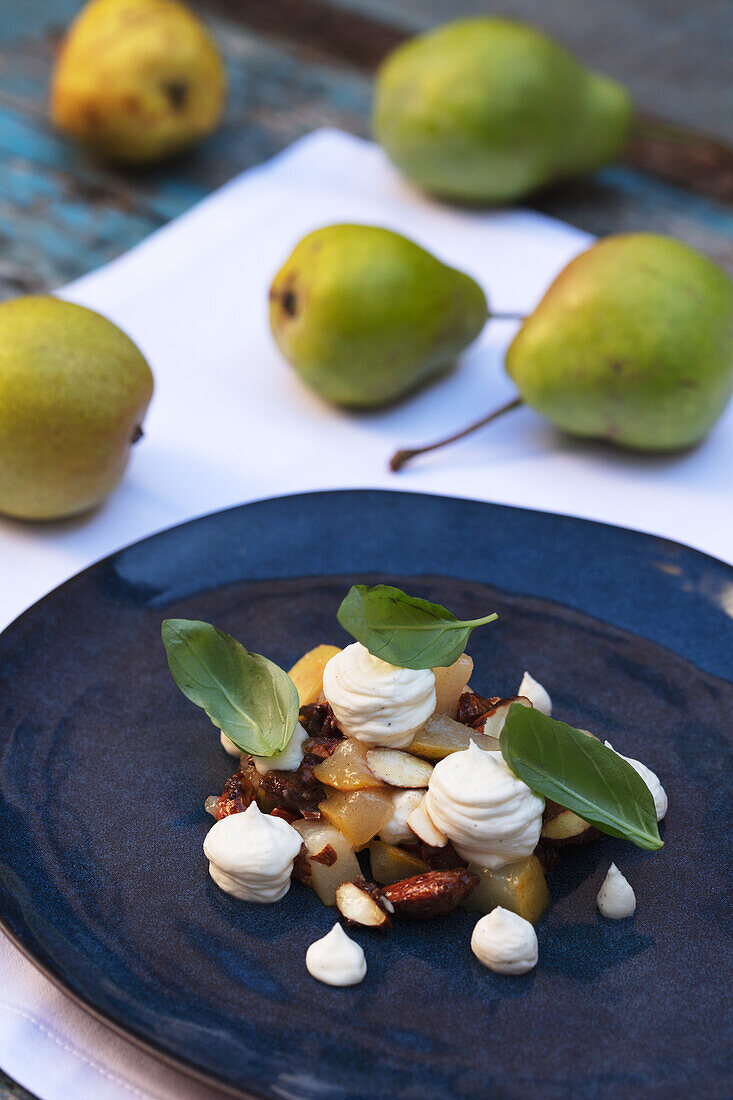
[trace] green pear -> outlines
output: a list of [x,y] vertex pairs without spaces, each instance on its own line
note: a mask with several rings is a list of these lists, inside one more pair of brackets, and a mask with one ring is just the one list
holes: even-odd
[[733,282],[721,268],[692,248],[672,238],[646,233],[609,236],[575,258],[559,275],[517,333],[506,354],[505,367],[521,395],[455,435],[432,444],[398,451],[390,463],[396,471],[416,456],[449,444],[525,403],[568,434],[605,440],[622,447],[653,453],[685,448],[700,442],[721,415],[733,391]]
[[506,355],[506,369],[526,402],[559,427],[575,435],[605,439],[622,446],[651,451],[687,447],[701,440],[720,416],[733,390],[733,283],[717,265],[687,245],[665,236],[642,233],[611,236],[582,253],[563,270],[515,337]]
[[270,324],[277,345],[305,383],[327,400],[343,406],[368,408],[390,404],[434,376],[449,369],[458,354],[481,332],[488,315],[486,297],[476,282],[466,274],[444,264],[415,243],[392,231],[367,225],[338,224],[319,229],[302,239],[273,281],[270,292]]
[[120,163],[142,164],[172,155],[210,132],[221,119],[225,96],[225,72],[219,50],[205,28],[188,8],[175,0],[90,0],[78,15],[67,34],[54,69],[51,97],[51,117],[56,126],[102,157]]
[[153,391],[153,380],[148,364],[134,343],[116,325],[89,309],[48,296],[31,296],[0,303],[0,512],[18,518],[40,520],[61,518],[86,511],[101,502],[118,483],[127,465],[131,446],[142,433],[142,422]]
[[374,112],[374,132],[391,160],[410,180],[429,192],[458,201],[497,203],[510,202],[565,177],[589,172],[617,158],[627,140],[632,112],[630,96],[618,83],[586,69],[558,43],[529,26],[501,18],[475,18],[456,21],[410,40],[387,57],[377,77]]

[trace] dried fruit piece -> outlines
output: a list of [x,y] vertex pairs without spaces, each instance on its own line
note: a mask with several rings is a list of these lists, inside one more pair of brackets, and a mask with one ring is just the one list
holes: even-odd
[[250,779],[242,770],[239,770],[226,780],[220,797],[210,796],[206,801],[206,809],[217,821],[228,815],[244,812],[255,799],[256,795],[255,787]]
[[436,762],[454,752],[466,750],[472,741],[484,750],[499,750],[499,742],[471,728],[467,725],[453,720],[446,715],[434,714],[415,736],[409,748],[409,752],[425,759]]
[[420,840],[433,847],[442,847],[447,844],[447,838],[434,824],[428,815],[424,797],[421,803],[408,815],[407,824]]
[[508,909],[533,923],[537,922],[549,903],[549,892],[540,860],[533,854],[527,858],[507,865],[495,871],[470,864],[470,869],[475,872],[480,881],[464,902],[464,907],[472,912],[487,913],[498,906]]
[[318,757],[310,755],[304,757],[296,772],[273,770],[261,776],[257,796],[258,803],[264,812],[270,812],[278,804],[301,814],[305,811],[315,811],[326,796],[325,790],[313,775],[314,767],[320,762]]
[[305,740],[302,747],[304,755],[316,756],[321,760],[325,760],[333,754],[339,745],[343,743],[343,738],[334,739],[325,737],[310,737]]
[[397,846],[389,844],[382,840],[372,840],[369,845],[372,876],[376,882],[383,885],[397,882],[408,877],[422,873],[430,869],[427,862]]
[[367,763],[368,746],[358,741],[348,738],[341,741],[330,756],[314,767],[314,776],[320,782],[336,789],[346,791],[381,787],[384,785]]
[[295,685],[298,692],[301,707],[315,703],[322,692],[323,686],[323,671],[330,658],[340,652],[340,648],[330,645],[319,645],[302,656],[289,671],[288,675]]
[[467,867],[468,863],[456,851],[450,841],[440,847],[432,846],[416,838],[413,843],[402,845],[410,854],[426,862],[428,870],[443,870]]
[[343,734],[338,725],[330,705],[326,703],[315,703],[301,707],[299,714],[299,723],[310,737],[323,738],[338,740],[343,739]]
[[434,668],[436,696],[436,713],[455,719],[460,697],[467,685],[473,669],[473,659],[464,653],[451,666]]
[[282,819],[292,824],[297,820],[299,820],[300,815],[296,812],[288,809],[282,806],[277,806],[271,811],[270,816]]
[[462,694],[459,700],[457,714],[457,720],[476,729],[483,730],[485,714],[501,701],[501,697],[483,697],[473,692],[467,691]]
[[433,770],[432,765],[408,752],[396,749],[383,747],[367,750],[365,758],[367,767],[376,778],[391,786],[406,788],[426,788]]
[[373,788],[353,791],[334,791],[319,807],[321,815],[334,826],[357,848],[363,846],[375,836],[392,815],[393,807],[390,791]]
[[380,905],[381,895],[377,887],[367,883],[361,878],[356,878],[358,880],[341,884],[336,891],[336,903],[337,907],[348,923],[387,930],[391,925],[389,914],[386,907]]
[[554,870],[560,864],[560,854],[557,850],[556,846],[547,843],[540,839],[534,850],[534,854],[538,859],[545,874]]
[[336,889],[345,881],[352,880],[360,875],[360,868],[354,852],[354,847],[335,827],[323,821],[299,820],[292,825],[304,840],[305,850],[296,860],[293,873],[298,880],[313,888],[323,903],[330,906],[335,904]]
[[384,887],[383,896],[392,903],[397,916],[410,919],[429,919],[446,915],[455,909],[471,892],[479,884],[479,877],[471,871],[460,868],[449,870],[429,871]]

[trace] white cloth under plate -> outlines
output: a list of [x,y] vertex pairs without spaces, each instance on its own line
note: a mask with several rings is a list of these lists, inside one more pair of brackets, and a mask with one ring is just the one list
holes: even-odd
[[[479,280],[496,312],[526,312],[534,306],[555,274],[592,240],[586,233],[529,211],[476,212],[449,208],[425,199],[400,180],[377,147],[336,131],[320,131],[302,140],[268,164],[245,173],[118,260],[62,290],[63,296],[101,311],[122,326],[139,344],[152,365],[157,385],[145,432],[123,484],[94,516],[61,524],[23,525],[0,519],[0,627],[80,568],[127,543],[187,518],[251,499],[302,490],[347,487],[379,487],[452,494],[589,517],[672,537],[730,561],[733,556],[733,407],[700,448],[682,456],[640,457],[560,436],[530,409],[521,409],[459,445],[416,462],[399,476],[389,474],[386,463],[395,448],[439,437],[507,400],[515,392],[502,370],[502,354],[516,326],[508,321],[491,322],[455,372],[399,407],[372,415],[346,415],[330,408],[303,387],[273,346],[267,322],[267,289],[274,273],[306,231],[338,221],[373,223],[401,231]],[[0,1066],[45,1100],[206,1097],[205,1090],[135,1050],[60,994],[0,934]]]

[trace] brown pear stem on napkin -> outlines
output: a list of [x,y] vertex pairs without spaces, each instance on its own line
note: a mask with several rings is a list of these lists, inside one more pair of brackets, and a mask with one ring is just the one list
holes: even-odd
[[396,473],[415,457],[430,452],[458,441],[495,420],[504,414],[521,406],[523,402],[522,397],[518,397],[496,409],[473,424],[450,436],[428,445],[416,448],[402,449],[397,451],[392,457],[389,464],[391,470]]

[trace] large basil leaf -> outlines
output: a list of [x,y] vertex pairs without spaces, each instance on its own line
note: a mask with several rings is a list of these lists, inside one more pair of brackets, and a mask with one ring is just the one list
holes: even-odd
[[440,605],[408,595],[396,587],[381,585],[370,588],[364,585],[354,585],[343,600],[338,612],[338,620],[344,629],[360,642],[375,656],[395,666],[413,669],[422,669],[449,666],[464,652],[469,635],[474,628],[497,619],[496,613],[475,620],[461,621]]
[[650,850],[660,849],[663,844],[659,834],[653,797],[648,787],[630,764],[599,741],[570,726],[547,717],[535,709],[512,703],[500,737],[501,750],[506,763],[534,791],[573,811],[605,833],[630,840],[639,847]]
[[181,619],[163,620],[161,631],[171,673],[182,693],[195,704],[203,708],[212,722],[244,752],[263,757],[273,756],[287,745],[296,727],[299,711],[298,691],[289,676],[275,664],[264,657],[250,652],[233,637],[205,622]]

